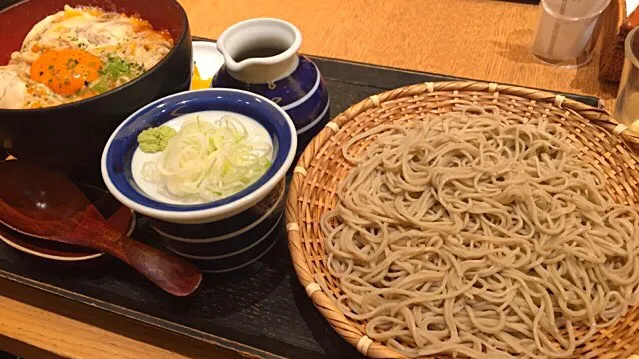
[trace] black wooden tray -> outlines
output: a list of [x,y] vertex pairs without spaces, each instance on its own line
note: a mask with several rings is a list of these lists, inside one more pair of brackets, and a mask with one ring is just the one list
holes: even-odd
[[[266,257],[243,270],[223,275],[206,275],[200,290],[189,298],[175,298],[161,291],[124,265],[114,260],[81,267],[49,263],[17,252],[0,242],[0,277],[4,278],[133,319],[191,337],[217,343],[221,346],[263,358],[358,358],[360,354],[338,336],[314,307],[296,278],[287,247],[285,231],[281,229],[277,244]],[[326,79],[331,98],[331,115],[335,116],[351,105],[371,95],[401,86],[422,82],[460,80],[448,76],[400,70],[336,60],[313,57]],[[152,244],[160,241],[142,219],[132,237]],[[563,94],[568,97],[596,107],[600,104],[598,98]]]

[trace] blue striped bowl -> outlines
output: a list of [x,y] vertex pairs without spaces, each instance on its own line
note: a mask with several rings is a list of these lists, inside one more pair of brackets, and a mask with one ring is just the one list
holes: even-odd
[[264,256],[275,244],[279,234],[284,210],[285,194],[285,183],[283,179],[277,187],[256,205],[234,216],[216,222],[190,225],[170,223],[154,219],[149,219],[149,224],[162,238],[165,246],[174,253],[186,258],[205,271],[212,272],[225,272],[243,267]]
[[[122,204],[147,217],[149,223],[160,236],[167,248],[191,261],[205,271],[223,272],[243,267],[264,255],[274,244],[278,235],[284,206],[285,188],[285,175],[294,158],[297,142],[294,126],[289,116],[278,106],[268,99],[250,92],[232,89],[207,89],[180,93],[163,98],[140,109],[124,121],[115,131],[107,143],[102,156],[102,175],[108,189]],[[131,168],[132,157],[138,145],[137,136],[142,130],[160,125],[174,118],[185,114],[208,110],[227,111],[243,114],[259,122],[270,133],[274,149],[273,163],[264,175],[245,190],[223,199],[203,204],[169,204],[155,200],[142,191],[133,178]]]
[[[269,100],[256,94],[244,91],[231,89],[206,89],[202,90],[183,92],[162,98],[140,109],[126,119],[114,132],[107,142],[103,153],[101,167],[104,181],[108,189],[120,202],[137,212],[149,217],[173,223],[205,223],[229,217],[239,213],[256,204],[275,188],[284,177],[293,161],[297,144],[295,130],[290,118],[282,109]],[[137,146],[137,136],[142,130],[152,127],[156,127],[176,117],[190,113],[209,110],[226,111],[245,115],[259,122],[269,133],[273,142],[274,156],[272,165],[262,177],[245,189],[233,195],[213,202],[202,204],[170,204],[158,201],[148,196],[134,181],[131,169],[131,161]]]

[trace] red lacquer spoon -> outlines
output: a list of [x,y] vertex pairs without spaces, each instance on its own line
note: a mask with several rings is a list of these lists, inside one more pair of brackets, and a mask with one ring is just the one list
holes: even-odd
[[180,258],[131,239],[109,225],[76,185],[59,173],[15,160],[0,161],[0,222],[18,232],[38,238],[94,248],[114,256],[128,264],[164,290],[176,296],[185,296],[195,292],[202,279],[202,273],[193,265]]

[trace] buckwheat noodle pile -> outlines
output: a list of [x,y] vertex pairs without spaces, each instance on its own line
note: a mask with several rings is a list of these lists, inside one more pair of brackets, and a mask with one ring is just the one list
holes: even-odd
[[[500,113],[496,107],[467,107],[459,112],[427,117],[410,125],[382,125],[352,139],[342,147],[343,155],[356,166],[339,185],[337,207],[323,216],[321,224],[326,240],[329,273],[336,278],[344,295],[333,298],[345,316],[365,323],[366,335],[410,357],[440,354],[478,358],[567,358],[599,329],[616,321],[638,299],[639,269],[639,217],[636,208],[614,203],[604,190],[604,176],[579,157],[567,140],[568,136],[564,129],[542,118],[528,120]],[[362,140],[371,142],[361,154],[353,158],[349,149]]]

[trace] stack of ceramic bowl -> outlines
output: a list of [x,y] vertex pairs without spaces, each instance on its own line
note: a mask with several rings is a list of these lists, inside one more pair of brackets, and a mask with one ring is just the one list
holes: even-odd
[[236,215],[210,223],[198,224],[178,224],[159,220],[151,219],[151,225],[163,238],[167,248],[179,255],[187,258],[204,270],[214,272],[222,272],[240,268],[264,256],[274,245],[278,236],[284,207],[285,183],[282,179],[277,186],[264,198],[251,207]]
[[[175,94],[156,101],[144,107],[125,120],[115,131],[107,143],[102,158],[103,179],[111,193],[125,205],[148,218],[148,222],[159,234],[168,249],[192,261],[204,271],[223,272],[241,268],[264,256],[275,243],[279,235],[285,195],[285,175],[292,163],[295,154],[297,142],[294,125],[289,117],[279,106],[262,96],[240,90],[224,89],[206,89]],[[160,201],[144,191],[134,178],[132,167],[134,154],[138,147],[137,136],[143,129],[159,126],[176,117],[200,111],[224,111],[248,116],[264,127],[271,137],[274,153],[271,166],[261,178],[240,192],[212,202],[200,204],[177,204]]]

